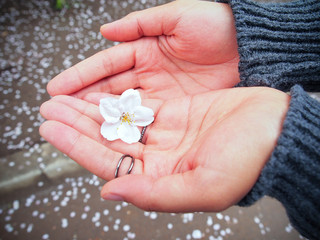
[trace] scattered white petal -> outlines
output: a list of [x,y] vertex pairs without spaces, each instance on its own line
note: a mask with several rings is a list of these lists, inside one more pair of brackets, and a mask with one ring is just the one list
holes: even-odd
[[150,214],[150,218],[154,220],[155,219],[157,218],[158,214],[155,212],[151,212]]
[[43,240],[48,239],[49,239],[49,235],[48,234],[44,234],[42,237],[42,239],[45,239]]
[[128,225],[124,225],[123,227],[123,231],[127,232],[130,231],[130,226]]
[[223,215],[221,213],[217,213],[216,216],[219,220],[222,220],[223,219]]
[[62,218],[61,223],[62,221],[61,227],[63,228],[67,228],[68,226],[68,220],[66,218]]
[[208,216],[207,221],[207,226],[212,226],[213,224],[213,220],[211,216]]
[[214,230],[217,231],[220,229],[220,224],[216,223],[218,224],[214,224],[213,227]]
[[108,232],[109,231],[109,227],[108,226],[104,226],[103,229],[104,232]]
[[197,229],[198,230],[194,230],[192,233],[192,237],[195,239],[201,239],[202,235],[201,231]]
[[19,202],[19,200],[15,200],[13,203],[13,208],[14,210],[18,210],[20,205]]

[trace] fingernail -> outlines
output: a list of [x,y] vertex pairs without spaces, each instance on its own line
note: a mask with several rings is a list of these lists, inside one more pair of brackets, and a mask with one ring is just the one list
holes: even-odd
[[115,194],[112,194],[108,193],[110,194],[106,194],[102,197],[106,200],[117,201],[124,201],[123,197],[120,196]]

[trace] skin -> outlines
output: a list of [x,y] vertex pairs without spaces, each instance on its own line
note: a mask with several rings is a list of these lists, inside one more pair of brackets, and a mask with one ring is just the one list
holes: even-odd
[[177,1],[161,6],[130,14],[122,19],[105,25],[101,27],[101,32],[104,37],[114,41],[119,41],[123,43],[100,52],[68,69],[57,76],[49,82],[47,89],[51,96],[66,94],[71,94],[82,99],[88,92],[105,92],[115,94],[120,94],[128,88],[139,89],[140,93],[146,97],[164,99],[196,94],[218,89],[231,87],[239,82],[238,64],[239,58],[237,50],[237,46],[233,16],[228,5],[201,1],[187,0],[185,1]]
[[[289,95],[276,90],[267,88],[234,88],[167,100],[157,99],[143,99],[142,105],[153,108],[155,115],[155,121],[147,129],[144,139],[145,144],[137,143],[129,145],[119,140],[108,142],[100,136],[100,127],[103,121],[99,113],[98,106],[99,99],[108,95],[100,93],[87,95],[86,99],[82,100],[68,96],[57,96],[42,105],[40,110],[42,115],[49,120],[40,127],[40,134],[50,143],[96,175],[106,180],[113,180],[106,183],[101,192],[103,198],[113,200],[124,200],[146,210],[177,212],[202,211],[221,211],[237,203],[252,188],[275,146],[278,137],[281,131],[282,122],[288,109]],[[124,175],[130,163],[128,159],[121,167],[120,178],[114,179],[114,172],[119,159],[124,154],[129,154],[137,158],[131,175]]]
[[[279,136],[290,98],[287,94],[269,88],[244,88],[224,89],[232,87],[239,82],[238,63],[239,59],[233,18],[229,5],[193,0],[177,1],[161,6],[130,14],[122,19],[101,27],[101,34],[110,40],[125,42],[98,53],[63,72],[49,82],[47,89],[50,95],[56,96],[41,106],[41,113],[48,121],[44,122],[40,128],[40,134],[50,143],[96,175],[108,181],[101,192],[104,199],[126,201],[146,210],[177,212],[202,211],[221,211],[236,203],[247,194],[254,184],[275,146]],[[143,142],[129,145],[117,140],[110,143],[100,136],[100,127],[103,120],[98,110],[99,99],[106,96],[117,96],[129,88],[139,89],[143,100],[143,105],[152,108],[155,113],[155,121],[147,129]],[[124,175],[131,161],[125,160],[120,170],[120,177],[114,180],[114,174],[118,161],[123,154],[129,154],[137,158],[131,175]]]

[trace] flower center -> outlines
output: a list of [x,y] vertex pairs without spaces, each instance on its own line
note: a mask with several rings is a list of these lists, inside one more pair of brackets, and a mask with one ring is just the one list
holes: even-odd
[[126,113],[122,113],[122,116],[120,118],[121,123],[128,123],[130,126],[134,121],[134,114],[131,114],[127,112]]

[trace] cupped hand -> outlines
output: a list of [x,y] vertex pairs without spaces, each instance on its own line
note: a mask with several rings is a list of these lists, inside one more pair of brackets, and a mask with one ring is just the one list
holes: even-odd
[[[101,191],[102,197],[112,200],[123,200],[131,203],[143,209],[173,212],[202,211],[221,211],[238,202],[251,189],[274,148],[278,137],[281,131],[282,123],[288,108],[289,96],[277,90],[266,88],[236,88],[222,90],[167,100],[143,98],[142,105],[153,108],[155,115],[155,120],[147,129],[143,142],[129,145],[119,140],[111,142],[104,140],[100,134],[100,127],[103,121],[97,106],[99,100],[107,94],[95,93],[87,95],[85,101],[69,96],[56,96],[41,106],[41,114],[48,119],[40,128],[40,132],[43,137],[61,151],[98,176],[108,181]],[[113,179],[117,163],[123,154],[129,154],[136,159],[133,171],[129,176],[125,174],[130,164],[129,160],[124,161],[120,169],[120,178]]]
[[206,92],[210,90],[232,87],[239,82],[238,63],[239,59],[237,50],[236,33],[231,8],[226,4],[192,0],[177,1],[164,5],[130,14],[122,19],[105,25],[100,28],[103,36],[111,40],[125,42],[118,45],[102,51],[66,70],[50,81],[47,88],[50,95],[72,94],[80,98],[91,92],[103,92],[115,94],[120,94],[125,90],[130,88],[139,89],[144,97],[166,99]]

